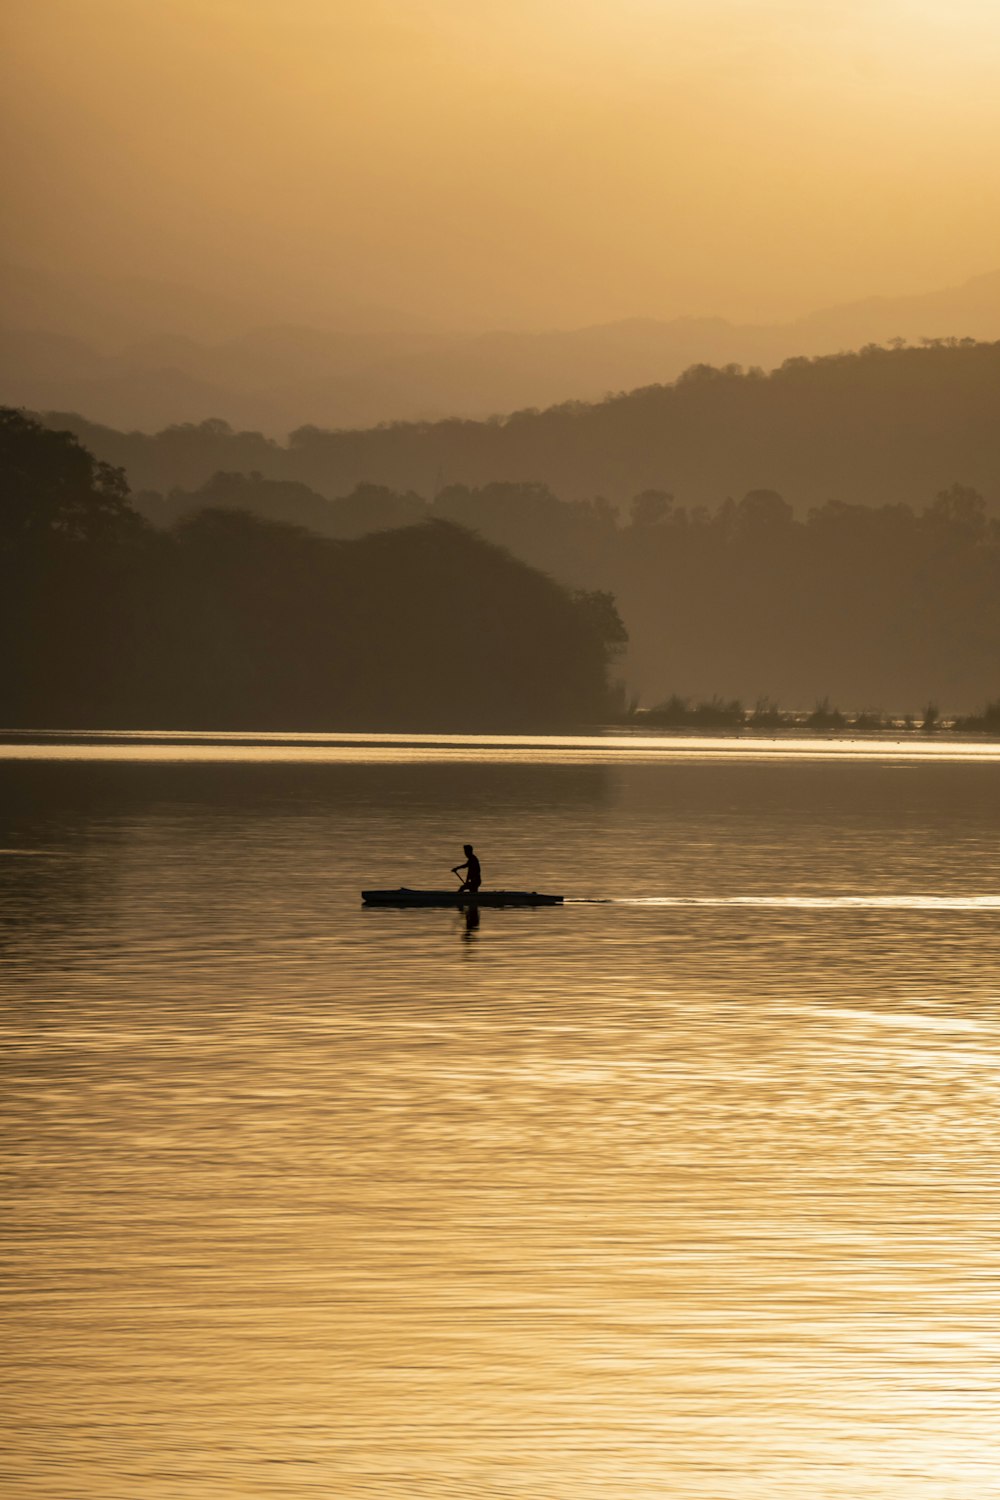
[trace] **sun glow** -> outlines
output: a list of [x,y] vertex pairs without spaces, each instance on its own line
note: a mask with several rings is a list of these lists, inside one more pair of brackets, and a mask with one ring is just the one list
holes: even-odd
[[462,324],[563,324],[636,314],[783,315],[858,295],[929,290],[987,270],[998,237],[1000,9],[988,3],[893,0],[789,3],[785,0],[512,0],[501,8],[435,0],[416,11],[410,4],[186,0],[139,8],[128,0],[15,0],[7,15],[9,69],[3,104],[9,138],[32,149],[11,154],[9,256],[19,261],[74,265],[104,274],[144,274],[252,296],[274,316],[311,316],[347,299],[393,305]]

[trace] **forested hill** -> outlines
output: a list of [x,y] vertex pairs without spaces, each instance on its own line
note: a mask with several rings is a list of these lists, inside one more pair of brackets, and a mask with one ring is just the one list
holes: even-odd
[[470,532],[441,521],[340,542],[235,510],[203,509],[169,531],[156,531],[132,508],[122,472],[99,462],[69,434],[48,431],[16,411],[0,408],[0,691],[5,727],[64,728],[516,730],[574,726],[601,721],[612,709],[607,670],[626,638],[612,601],[602,593],[573,593]]
[[1000,505],[1000,344],[961,340],[788,361],[772,373],[696,365],[671,385],[656,385],[591,404],[576,403],[489,420],[405,423],[360,430],[297,429],[283,445],[256,433],[236,433],[219,420],[168,428],[156,435],[119,433],[64,413],[47,416],[50,425],[75,431],[99,458],[124,468],[134,490],[196,487],[220,470],[298,481],[327,497],[342,496],[364,481],[430,497],[448,485],[530,480],[546,484],[563,500],[603,496],[620,503],[649,488],[668,490],[684,505],[712,505],[759,487],[779,491],[800,510],[833,498],[863,504],[918,503],[957,482],[983,493],[991,509]]

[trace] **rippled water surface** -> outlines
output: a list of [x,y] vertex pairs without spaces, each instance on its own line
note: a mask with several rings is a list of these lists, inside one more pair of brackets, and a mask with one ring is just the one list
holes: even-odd
[[[36,743],[0,748],[0,974],[5,1048],[4,1380],[12,1394],[0,1473],[5,1495],[42,1500],[439,1500],[884,1500],[976,1500],[1000,1492],[1000,1315],[997,1121],[1000,1117],[1000,752],[696,743],[317,741]],[[362,910],[361,886],[441,886],[470,838],[481,852],[487,884],[566,892],[565,908],[483,911],[478,927],[456,910]]]

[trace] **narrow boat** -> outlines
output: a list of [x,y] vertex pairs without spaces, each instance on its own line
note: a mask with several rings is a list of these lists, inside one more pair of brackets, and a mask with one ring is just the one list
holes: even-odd
[[481,890],[475,894],[459,890],[416,890],[403,887],[389,890],[366,890],[361,893],[364,904],[372,906],[413,907],[465,907],[474,905],[494,907],[517,906],[551,906],[563,903],[563,896],[534,892],[495,890]]

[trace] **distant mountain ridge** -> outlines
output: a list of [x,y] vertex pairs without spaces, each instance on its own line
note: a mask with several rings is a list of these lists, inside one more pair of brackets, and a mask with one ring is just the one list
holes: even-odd
[[346,495],[361,483],[431,498],[450,485],[542,484],[563,500],[604,498],[625,505],[645,490],[668,492],[681,504],[713,506],[754,489],[776,490],[799,511],[830,500],[871,505],[923,504],[955,483],[978,490],[993,509],[1000,503],[1000,342],[951,341],[927,347],[869,348],[859,353],[789,360],[771,374],[697,365],[672,384],[652,385],[593,404],[571,403],[486,421],[456,419],[340,431],[305,425],[280,444],[258,432],[237,432],[218,420],[167,429],[156,435],[120,432],[64,413],[48,413],[48,425],[69,427],[102,459],[125,468],[134,490],[196,489],[219,471],[296,482],[329,499]]
[[11,278],[0,306],[0,401],[39,410],[76,411],[93,422],[152,432],[168,425],[219,417],[235,426],[279,435],[308,424],[329,428],[367,428],[389,421],[433,421],[455,416],[473,418],[575,400],[595,401],[610,393],[667,382],[695,364],[774,367],[791,356],[829,354],[877,343],[943,338],[1000,339],[1000,270],[955,287],[910,297],[876,297],[824,310],[781,325],[739,325],[720,318],[638,318],[568,330],[459,334],[374,309],[342,314],[341,328],[286,326],[246,329],[238,325],[249,313],[235,305],[210,314],[205,296],[172,288],[173,332],[143,312],[143,282],[129,292],[144,336],[115,352],[99,349],[87,333],[110,305],[113,287],[106,287],[86,316],[54,291],[48,314],[60,327],[46,326],[45,279],[25,273]]
[[201,513],[255,514],[341,540],[426,520],[458,521],[574,589],[614,593],[631,638],[623,669],[648,704],[679,694],[774,698],[800,707],[827,693],[843,704],[896,709],[921,705],[921,694],[965,711],[997,697],[1000,626],[1000,344],[953,340],[926,347],[870,348],[853,354],[791,359],[770,375],[697,365],[672,384],[649,386],[593,404],[571,403],[491,421],[452,420],[340,431],[301,427],[283,443],[212,420],[151,434],[116,432],[65,414],[49,413],[48,426],[72,429],[98,457],[125,469],[140,510],[162,527]]

